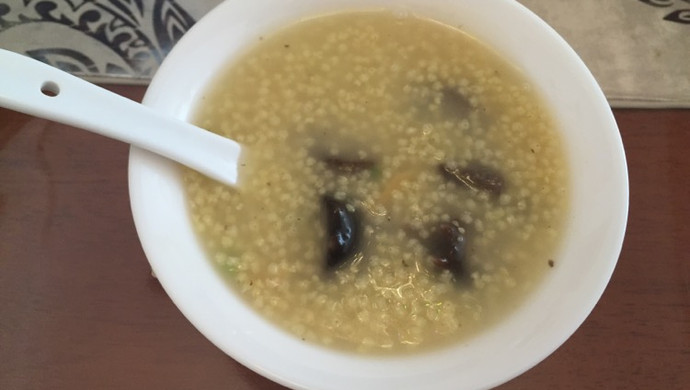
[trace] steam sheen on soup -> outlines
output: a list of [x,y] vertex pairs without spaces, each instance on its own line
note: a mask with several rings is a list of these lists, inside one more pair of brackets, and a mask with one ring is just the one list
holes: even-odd
[[415,351],[459,341],[491,326],[520,304],[558,261],[554,258],[567,211],[567,168],[560,140],[548,110],[519,71],[464,32],[426,19],[384,11],[335,14],[302,21],[270,36],[263,37],[211,85],[196,110],[195,123],[247,145],[251,151],[240,172],[240,190],[228,188],[190,170],[184,174],[192,221],[211,259],[232,288],[259,313],[303,340],[348,350],[374,353]]

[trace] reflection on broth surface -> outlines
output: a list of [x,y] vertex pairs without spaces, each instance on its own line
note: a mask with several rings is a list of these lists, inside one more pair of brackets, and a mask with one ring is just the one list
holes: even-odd
[[438,346],[471,336],[505,316],[533,290],[553,263],[567,209],[567,167],[557,132],[544,104],[516,70],[463,32],[426,20],[380,11],[325,16],[304,21],[261,41],[220,76],[200,103],[195,120],[201,126],[238,140],[254,151],[241,174],[241,191],[227,188],[189,170],[185,175],[192,220],[211,258],[232,287],[257,311],[302,339],[348,350],[374,352],[403,352]]

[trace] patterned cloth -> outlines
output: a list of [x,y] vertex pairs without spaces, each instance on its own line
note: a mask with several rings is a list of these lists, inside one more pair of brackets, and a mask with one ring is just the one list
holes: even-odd
[[519,0],[526,6],[545,20],[564,37],[582,58],[601,85],[611,105],[618,107],[642,107],[646,108],[679,107],[690,108],[690,0]]
[[[198,19],[222,0],[0,0],[0,47],[25,54],[95,82],[147,83],[171,47]],[[574,47],[597,78],[611,104],[618,107],[690,107],[690,0],[518,0],[546,20]]]
[[62,69],[94,81],[106,82],[147,83],[167,53],[181,36],[206,12],[219,1],[188,1],[189,5],[182,6],[174,0],[0,0],[0,47],[25,54]]

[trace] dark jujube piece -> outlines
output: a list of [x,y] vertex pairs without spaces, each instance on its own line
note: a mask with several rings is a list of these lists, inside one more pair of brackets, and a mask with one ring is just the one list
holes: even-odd
[[374,162],[370,160],[352,160],[336,157],[327,157],[323,159],[328,168],[338,171],[342,173],[349,174],[357,173],[371,168],[374,166]]
[[434,265],[443,270],[448,270],[455,276],[456,280],[461,280],[468,276],[466,261],[466,255],[467,245],[465,231],[456,223],[446,222],[442,222],[434,229],[425,244],[433,258]]
[[442,90],[441,111],[443,115],[447,117],[463,119],[467,117],[473,109],[473,108],[469,100],[465,96],[455,89],[447,87]]
[[463,168],[455,168],[443,163],[439,167],[443,176],[451,181],[461,185],[472,190],[479,191],[485,191],[495,197],[500,196],[503,190],[504,184],[503,176],[497,170],[479,163],[474,162]]
[[326,194],[322,199],[323,208],[326,215],[327,236],[326,259],[326,269],[334,269],[353,257],[358,248],[360,235],[360,223],[358,213],[347,208],[347,203],[338,200]]

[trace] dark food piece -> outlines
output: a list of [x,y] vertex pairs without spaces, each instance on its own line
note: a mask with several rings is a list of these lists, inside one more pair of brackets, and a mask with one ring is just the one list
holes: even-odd
[[435,266],[443,270],[448,270],[455,276],[456,280],[465,279],[468,275],[466,261],[467,242],[465,231],[458,223],[446,222],[441,222],[434,230],[424,244],[429,250],[434,259],[433,261]]
[[472,162],[466,168],[453,168],[446,164],[441,164],[439,168],[444,177],[452,181],[475,191],[485,191],[495,197],[500,196],[503,190],[504,184],[503,176],[497,171],[489,167],[476,162]]
[[348,210],[346,203],[335,199],[331,196],[327,195],[322,198],[323,208],[326,214],[327,234],[326,263],[326,269],[334,269],[353,257],[358,248],[361,232],[358,212]]
[[466,97],[456,90],[446,86],[441,92],[442,93],[441,108],[441,113],[447,117],[453,117],[463,119],[467,117],[473,109],[473,108],[470,102]]
[[374,162],[370,160],[351,160],[335,157],[328,157],[323,159],[328,168],[347,174],[352,174],[367,170],[374,166]]

